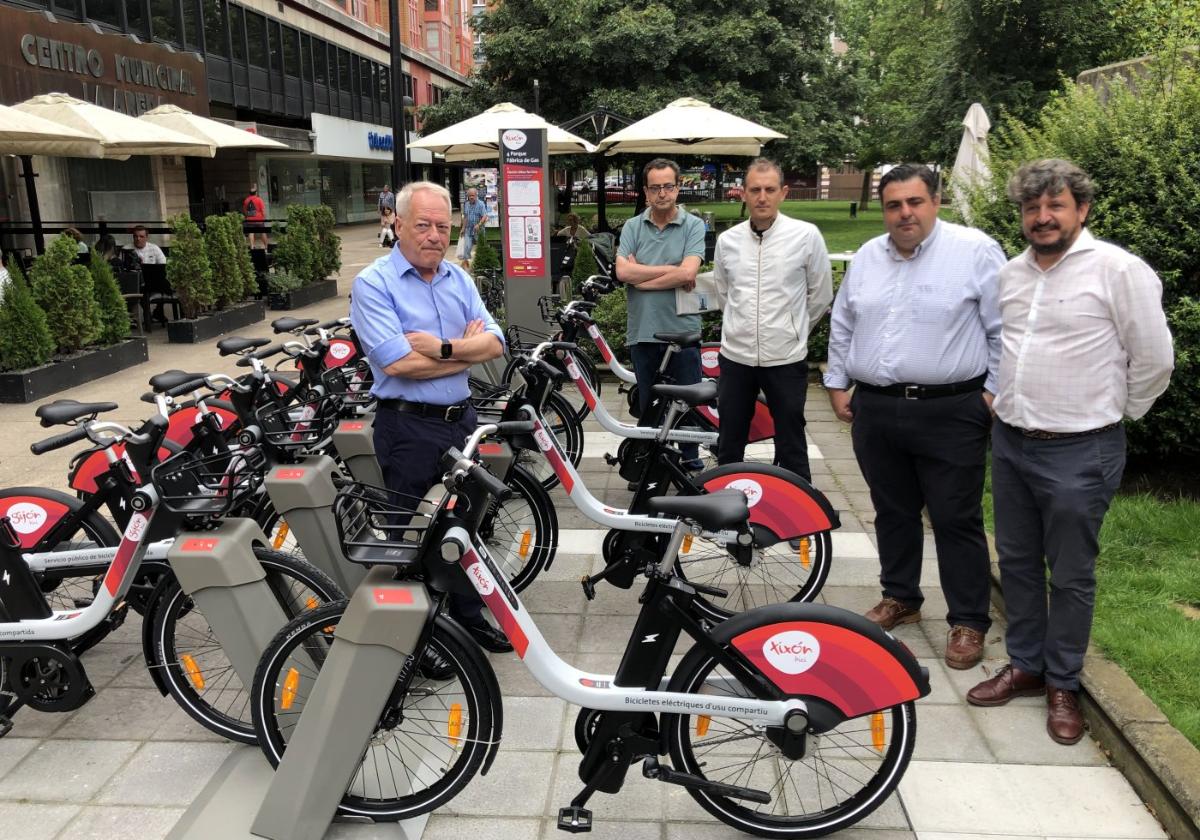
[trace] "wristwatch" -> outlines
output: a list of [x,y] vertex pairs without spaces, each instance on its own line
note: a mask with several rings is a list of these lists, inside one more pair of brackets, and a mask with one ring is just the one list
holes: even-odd
[[443,339],[440,350],[441,359],[446,360],[451,359],[453,351],[452,343],[448,340]]

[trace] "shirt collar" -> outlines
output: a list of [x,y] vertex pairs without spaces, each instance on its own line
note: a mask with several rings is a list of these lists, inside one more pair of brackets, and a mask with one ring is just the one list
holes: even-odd
[[[682,214],[680,208],[676,205],[674,214],[667,224],[670,225],[679,225],[683,223]],[[644,222],[656,226],[651,215],[653,209],[647,206],[641,216]]]
[[[403,254],[398,244],[393,246],[390,257],[393,266],[400,277],[411,276],[422,283],[426,282],[420,273]],[[432,281],[434,285],[450,275],[449,264],[443,259],[439,264]]]
[[929,235],[916,246],[910,257],[905,257],[900,254],[891,238],[890,234],[885,234],[885,247],[889,256],[894,260],[899,261],[906,261],[916,259],[930,246],[934,243],[942,224],[940,219],[935,219],[934,225]]
[[1027,247],[1021,257],[1035,270],[1044,273],[1054,270],[1073,254],[1094,250],[1096,246],[1096,240],[1087,227],[1083,227],[1075,241],[1061,257],[1048,268],[1043,270],[1038,264],[1032,247]]

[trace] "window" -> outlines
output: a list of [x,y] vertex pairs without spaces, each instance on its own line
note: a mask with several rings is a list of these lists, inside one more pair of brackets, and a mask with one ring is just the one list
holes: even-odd
[[350,55],[346,50],[337,49],[338,88],[343,91],[349,93],[353,91],[350,61]]
[[123,28],[121,9],[122,3],[118,0],[88,0],[87,7],[88,18],[95,21],[117,29]]
[[155,40],[174,44],[181,45],[181,34],[178,16],[178,11],[175,0],[151,0],[152,35]]
[[312,82],[313,78],[312,38],[307,34],[301,34],[300,49],[300,54],[302,74],[303,80]]
[[205,34],[205,46],[208,53],[222,57],[229,58],[229,53],[227,41],[228,29],[225,13],[225,3],[221,0],[209,0],[203,3]]
[[[201,32],[202,22],[200,5],[203,0],[183,0],[184,28],[184,36],[186,48],[198,52],[203,52],[204,46]],[[215,0],[208,0],[203,4],[209,6],[219,5]]]
[[428,12],[436,13],[440,12],[440,0],[425,0],[424,7],[425,11]]
[[297,31],[287,27],[282,27],[282,38],[284,65],[284,72],[289,75],[299,77],[301,73]]
[[365,59],[359,58],[359,94],[364,98],[371,98],[375,88],[371,81],[372,62]]
[[260,15],[248,11],[245,12],[247,36],[247,46],[250,64],[267,70],[266,55],[266,20]]
[[316,84],[324,86],[328,86],[328,68],[327,45],[323,40],[314,39],[313,44],[314,68],[314,79]]
[[131,0],[125,3],[126,23],[129,32],[137,35],[143,39],[148,39],[148,20],[145,0]]
[[440,28],[435,24],[429,26],[425,31],[425,45],[427,52],[436,57],[440,57]]
[[[76,20],[80,19],[80,7],[79,0],[54,0],[53,7],[54,12],[59,15],[67,16]],[[44,3],[39,5],[45,5]]]
[[275,21],[268,18],[266,26],[268,49],[270,60],[269,68],[273,71],[279,71],[282,66],[282,62],[281,47],[279,39],[279,24]]
[[232,39],[232,57],[236,60],[244,62],[247,58],[246,49],[244,13],[240,6],[229,4],[229,21]]

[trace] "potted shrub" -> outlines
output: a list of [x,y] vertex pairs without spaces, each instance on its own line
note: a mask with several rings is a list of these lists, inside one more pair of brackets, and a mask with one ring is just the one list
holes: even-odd
[[316,280],[323,280],[338,272],[341,266],[341,241],[334,231],[336,220],[333,210],[329,206],[321,205],[313,209],[312,215],[317,244],[317,263]]
[[241,234],[241,224],[230,218],[231,214],[209,215],[205,220],[204,242],[212,272],[212,286],[216,307],[221,310],[244,298],[244,283],[238,258],[238,251],[247,250],[245,241]]
[[0,370],[5,371],[32,368],[46,363],[54,352],[55,343],[47,322],[46,314],[37,304],[19,268],[14,265],[10,270],[10,281],[4,289],[0,290]]
[[130,333],[130,320],[127,306],[111,268],[107,260],[93,253],[90,262],[90,268],[101,324],[99,342],[103,345],[115,344],[128,338]]
[[[167,265],[167,278],[180,300],[184,318],[167,324],[169,341],[179,343],[195,343],[255,323],[264,317],[265,309],[261,303],[253,302],[230,306],[219,312],[204,314],[218,299],[218,294],[223,294],[225,302],[234,303],[242,298],[239,294],[234,298],[233,281],[223,277],[222,283],[227,283],[219,293],[214,283],[212,266],[209,260],[204,236],[194,221],[184,213],[170,220],[174,234],[171,257]],[[240,262],[232,259],[232,246],[228,255],[221,249],[222,270],[236,270],[240,285],[244,288],[244,278],[239,267]],[[217,222],[217,243],[222,240],[222,222]],[[241,242],[239,225],[237,238]]]
[[277,275],[268,275],[267,281],[271,309],[292,309],[337,296],[337,279],[329,276],[340,268],[341,239],[333,231],[335,220],[332,210],[325,206],[309,207],[291,204],[288,209],[288,221],[286,231],[277,243],[275,251],[275,273],[287,275],[285,279],[272,279]]
[[74,264],[77,251],[77,242],[69,236],[60,236],[50,244],[45,253],[36,258],[30,270],[29,284],[35,300],[45,313],[58,351],[67,354],[76,352],[97,339],[102,329],[99,308],[96,302],[92,276],[86,267]]
[[313,279],[317,255],[317,245],[313,232],[312,209],[302,204],[292,204],[287,207],[287,222],[285,231],[277,240],[274,252],[276,267],[307,283]]

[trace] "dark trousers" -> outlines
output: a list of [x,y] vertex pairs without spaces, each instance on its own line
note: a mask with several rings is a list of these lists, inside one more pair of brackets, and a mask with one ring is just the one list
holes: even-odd
[[[458,423],[380,408],[373,423],[373,437],[376,454],[388,489],[414,498],[413,506],[442,478],[441,455],[451,447],[461,447],[478,425],[475,410],[469,407]],[[475,595],[450,594],[450,614],[465,625],[477,625],[487,622],[482,615],[482,601]]]
[[[1031,439],[999,421],[993,432],[992,480],[995,517],[995,536],[1008,621],[1006,647],[1013,665],[1023,671],[1043,675],[1051,686],[1077,691],[1091,627],[1096,587],[1095,564],[1099,551],[1098,534],[1109,505],[1119,486],[1125,463],[1125,435],[1122,426],[1096,435],[1056,440]],[[1049,594],[1047,598],[1047,567],[1049,571]]]
[[[666,343],[652,342],[642,342],[629,346],[637,383],[640,409],[643,418],[653,398],[652,387],[656,382],[657,372],[668,347]],[[674,354],[668,364],[666,374],[673,383],[681,385],[696,384],[701,381],[701,362],[698,348],[686,348]],[[698,444],[684,444],[680,447],[684,461],[697,459],[699,455]]]
[[743,460],[759,391],[764,393],[775,424],[775,463],[798,474],[811,482],[811,473],[807,450],[804,412],[808,382],[808,364],[804,361],[769,367],[748,366],[733,361],[721,354],[718,405],[720,424],[718,451],[718,464],[736,463]]
[[852,439],[857,459],[870,490],[876,514],[875,527],[880,557],[882,593],[916,609],[925,600],[919,586],[923,554],[922,508],[927,508],[934,533],[941,586],[948,605],[947,622],[986,632],[989,626],[989,559],[983,525],[981,504],[987,442],[991,416],[980,391],[924,400],[911,400],[857,390],[852,399]]

